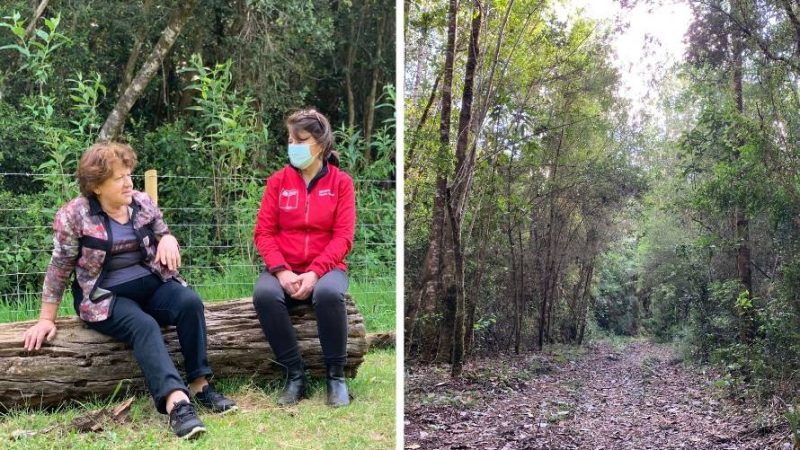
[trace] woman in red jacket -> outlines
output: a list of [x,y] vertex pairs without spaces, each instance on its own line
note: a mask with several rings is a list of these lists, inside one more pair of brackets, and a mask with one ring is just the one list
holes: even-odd
[[294,112],[286,121],[289,137],[288,155],[290,164],[268,177],[254,232],[255,244],[267,268],[256,281],[253,300],[262,329],[279,362],[287,371],[287,386],[277,402],[282,405],[296,404],[305,394],[306,377],[294,330],[287,309],[310,300],[316,312],[319,337],[326,366],[327,404],[334,406],[344,406],[350,403],[343,368],[346,362],[347,320],[344,297],[348,287],[345,258],[352,247],[355,223],[355,196],[351,177],[339,169],[332,129],[327,118],[313,108]]

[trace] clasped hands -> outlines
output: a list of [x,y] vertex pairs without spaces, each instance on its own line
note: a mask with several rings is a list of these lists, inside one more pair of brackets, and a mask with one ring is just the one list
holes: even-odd
[[288,293],[290,297],[296,300],[305,300],[310,297],[319,278],[315,272],[311,271],[300,274],[299,275],[289,270],[283,270],[275,274],[275,275],[284,291]]

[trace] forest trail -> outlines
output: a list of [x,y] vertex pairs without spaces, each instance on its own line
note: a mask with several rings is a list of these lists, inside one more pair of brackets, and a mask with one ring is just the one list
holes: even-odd
[[708,379],[686,367],[674,355],[670,346],[638,341],[619,346],[593,344],[583,350],[565,349],[552,354],[496,359],[478,359],[466,365],[463,379],[451,381],[443,367],[407,368],[406,385],[405,449],[580,449],[601,450],[624,449],[712,449],[728,450],[791,448],[788,427],[768,425],[782,422],[774,414],[758,411],[752,406],[720,398]]

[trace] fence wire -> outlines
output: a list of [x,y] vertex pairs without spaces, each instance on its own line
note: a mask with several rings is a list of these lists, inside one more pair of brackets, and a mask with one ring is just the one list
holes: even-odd
[[[264,179],[250,176],[227,177],[223,180],[214,177],[169,175],[159,175],[158,201],[165,221],[180,243],[182,262],[180,272],[205,301],[218,301],[251,296],[255,280],[264,267],[253,243],[253,229],[264,186]],[[43,280],[52,251],[52,222],[56,211],[69,196],[45,186],[54,175],[29,172],[0,172],[0,323],[38,317]],[[348,261],[352,295],[378,298],[377,302],[365,302],[373,313],[394,314],[396,243],[394,237],[394,181],[354,178],[356,189],[356,235]],[[74,313],[70,294],[62,302],[62,314]],[[199,186],[214,191],[192,196],[187,186]],[[133,175],[135,188],[143,191],[144,175]],[[20,186],[23,193],[38,185],[42,194],[16,194],[15,189]],[[74,174],[62,174],[62,180],[74,180]],[[232,180],[238,188],[230,189],[228,185]]]

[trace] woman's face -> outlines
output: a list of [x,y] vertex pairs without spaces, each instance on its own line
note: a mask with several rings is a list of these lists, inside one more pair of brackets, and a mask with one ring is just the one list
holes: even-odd
[[308,144],[310,147],[311,154],[314,158],[318,157],[322,150],[322,147],[313,136],[312,134],[304,130],[299,130],[296,134],[292,132],[291,127],[288,130],[289,139],[288,137],[288,144]]
[[133,186],[131,175],[131,170],[118,162],[113,165],[112,175],[101,184],[94,189],[95,194],[104,206],[115,208],[128,205],[132,202]]

